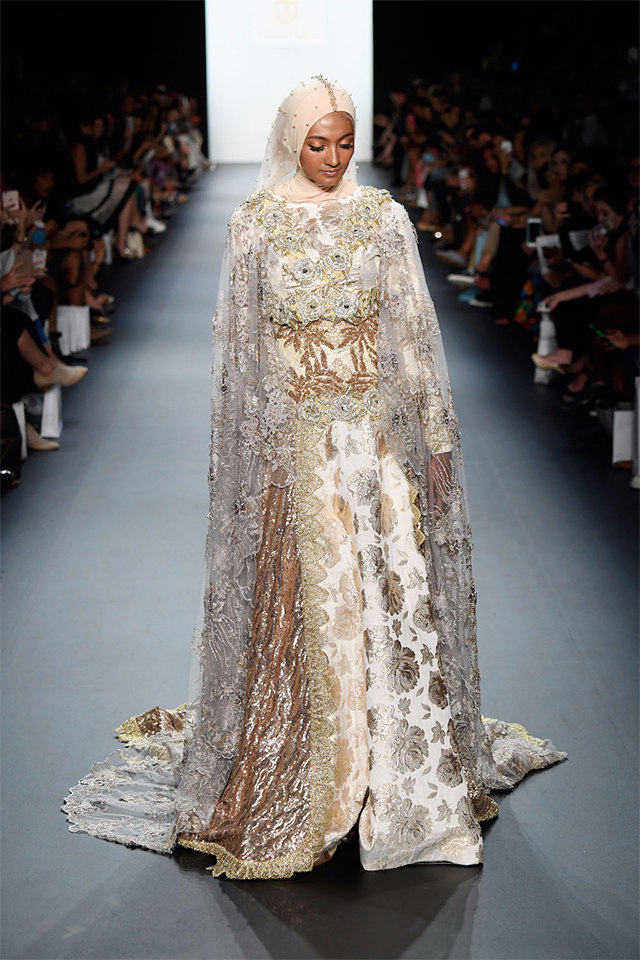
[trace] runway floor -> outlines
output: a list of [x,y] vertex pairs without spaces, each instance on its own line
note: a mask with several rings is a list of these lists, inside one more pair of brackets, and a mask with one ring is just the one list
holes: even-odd
[[528,776],[512,793],[499,795],[500,817],[485,829],[484,867],[418,866],[377,873],[362,872],[354,845],[345,845],[328,865],[286,881],[215,880],[203,868],[211,859],[185,850],[171,858],[69,833],[59,806],[69,787],[115,747],[113,729],[127,717],[159,704],[170,708],[185,700],[191,635],[197,605],[207,511],[211,326],[226,219],[253,185],[254,167],[233,165],[205,175],[146,259],[116,266],[105,286],[118,296],[112,344],[90,351],[90,371],[80,384],[64,392],[64,426],[60,452],[30,455],[22,484],[3,499],[3,603],[2,958],[25,958],[530,958],[637,958],[637,493],[629,489],[629,475],[612,472],[603,440],[580,437],[577,425],[550,413],[555,391],[533,384],[527,339],[521,330],[494,326],[486,312],[459,303],[426,239],[421,238],[428,279],[440,317],[470,489],[484,714],[518,722],[569,753],[567,762]]

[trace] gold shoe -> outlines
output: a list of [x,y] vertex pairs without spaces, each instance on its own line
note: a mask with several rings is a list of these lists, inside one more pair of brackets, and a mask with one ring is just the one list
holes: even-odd
[[63,386],[75,385],[88,372],[88,368],[82,365],[70,366],[60,362],[57,362],[51,374],[46,375],[35,369],[33,376],[34,382],[37,387],[41,389],[50,387],[56,384]]
[[539,369],[548,370],[553,370],[561,374],[566,375],[567,371],[566,366],[552,361],[548,361],[543,357],[535,353],[531,354],[531,358],[534,363]]
[[322,853],[315,859],[313,864],[314,868],[327,862],[332,859],[337,849],[338,844],[336,843],[335,845]]

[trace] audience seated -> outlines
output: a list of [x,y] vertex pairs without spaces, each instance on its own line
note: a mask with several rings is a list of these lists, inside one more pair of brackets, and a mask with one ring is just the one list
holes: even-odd
[[[211,165],[203,154],[196,99],[170,91],[162,84],[146,89],[134,89],[126,85],[114,90],[108,82],[77,103],[71,79],[67,97],[52,103],[45,89],[27,89],[27,97],[6,98],[12,107],[5,118],[0,176],[2,195],[0,211],[0,271],[2,286],[2,314],[0,324],[2,343],[2,489],[21,482],[20,435],[13,405],[58,385],[68,387],[78,382],[89,371],[84,358],[62,354],[60,325],[65,308],[78,308],[88,319],[90,346],[110,342],[114,297],[108,290],[110,273],[103,268],[113,262],[143,257],[151,250],[153,236],[165,232],[174,208],[188,200],[188,190]],[[58,450],[59,442],[40,436],[36,404],[26,404],[26,446],[31,450]],[[39,106],[26,110],[22,104],[29,99]]]
[[[543,65],[535,78],[510,78],[511,84],[498,84],[490,69],[481,75],[459,70],[438,83],[417,79],[407,91],[396,88],[389,93],[389,112],[376,114],[375,162],[390,173],[392,187],[400,188],[400,200],[417,210],[416,228],[430,235],[439,258],[456,270],[447,276],[463,302],[491,311],[495,324],[521,326],[533,348],[532,363],[563,388],[555,409],[564,414],[593,414],[596,423],[608,423],[598,412],[636,407],[636,378],[640,377],[638,314],[638,218],[637,81],[631,82],[632,69],[622,70],[612,50],[606,84],[601,78],[586,90],[579,71],[565,70],[567,82],[560,93]],[[557,349],[536,349],[543,317],[554,321]]]

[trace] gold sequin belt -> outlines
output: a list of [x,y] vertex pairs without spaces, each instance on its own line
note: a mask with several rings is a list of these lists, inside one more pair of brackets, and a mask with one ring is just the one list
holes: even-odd
[[316,395],[300,401],[296,404],[298,420],[319,425],[327,425],[336,420],[353,422],[365,418],[372,420],[378,419],[379,405],[379,394],[377,388],[373,387],[361,395],[353,395],[348,391],[343,394],[336,395],[326,394]]
[[378,313],[380,302],[380,290],[376,286],[368,290],[352,291],[345,289],[325,293],[314,289],[296,293],[287,297],[271,296],[268,301],[267,308],[269,319],[276,324],[292,328],[305,327],[312,322],[323,319],[328,319],[335,323],[344,322],[357,324],[369,319]]

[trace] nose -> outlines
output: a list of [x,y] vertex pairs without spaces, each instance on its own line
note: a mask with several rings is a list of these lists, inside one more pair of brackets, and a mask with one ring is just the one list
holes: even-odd
[[337,148],[333,147],[328,150],[327,160],[325,161],[327,166],[333,168],[339,166],[339,159],[338,155]]

